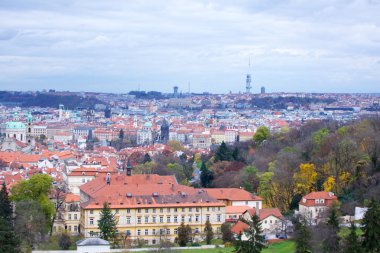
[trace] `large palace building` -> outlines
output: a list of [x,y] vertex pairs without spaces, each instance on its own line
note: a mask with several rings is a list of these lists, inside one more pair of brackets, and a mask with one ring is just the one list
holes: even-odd
[[225,220],[225,203],[208,194],[206,190],[202,189],[198,189],[178,184],[174,176],[161,176],[153,174],[131,175],[131,172],[126,174],[109,174],[100,176],[85,184],[80,187],[81,209],[80,233],[86,237],[98,236],[99,231],[98,226],[98,222],[104,202],[108,202],[117,220],[117,229],[120,234],[127,236],[131,239],[143,239],[147,243],[152,245],[158,244],[161,238],[164,237],[172,241],[177,237],[177,230],[182,222],[190,226],[196,238],[202,236],[206,221],[209,220],[213,227],[213,231],[217,233],[220,232],[220,227]]

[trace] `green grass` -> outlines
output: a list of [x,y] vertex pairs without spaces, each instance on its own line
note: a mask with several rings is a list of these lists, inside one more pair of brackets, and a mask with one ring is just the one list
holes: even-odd
[[[38,250],[61,250],[58,244],[58,237],[57,235],[53,235],[53,236],[49,238],[47,242],[42,243],[38,245]],[[72,236],[71,239],[71,243],[70,250],[76,250],[76,246],[75,242],[81,239],[79,236]]]

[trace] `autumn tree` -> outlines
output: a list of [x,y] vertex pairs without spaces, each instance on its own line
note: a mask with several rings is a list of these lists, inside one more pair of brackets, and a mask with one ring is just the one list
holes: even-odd
[[224,243],[228,242],[232,242],[233,240],[233,235],[231,229],[232,226],[231,223],[227,222],[224,222],[221,226],[222,239]]
[[180,226],[179,228],[178,226],[178,233],[177,240],[178,244],[182,247],[185,247],[189,241],[191,233],[191,228],[188,226],[184,226],[186,225],[182,222]]
[[315,165],[310,163],[301,163],[299,167],[299,171],[294,174],[294,179],[296,183],[297,191],[302,195],[304,195],[311,192],[315,190],[315,186],[317,179],[317,173],[315,167]]

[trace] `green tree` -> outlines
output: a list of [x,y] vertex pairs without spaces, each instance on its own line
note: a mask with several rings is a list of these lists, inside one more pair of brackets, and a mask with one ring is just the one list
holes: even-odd
[[257,169],[253,166],[246,166],[243,170],[244,179],[243,183],[244,187],[244,189],[250,192],[252,192],[257,193],[260,182],[260,179],[258,175],[257,174]]
[[49,226],[53,216],[55,215],[55,210],[54,203],[50,201],[48,194],[52,188],[52,179],[49,175],[43,174],[35,174],[29,179],[21,181],[15,185],[12,189],[11,199],[16,202],[17,207],[17,202],[24,201],[37,201],[41,208],[43,213],[45,216],[47,223],[44,223]]
[[335,252],[339,252],[340,248],[339,241],[340,243],[340,238],[338,234],[339,230],[339,215],[338,208],[336,204],[333,204],[330,209],[327,224],[327,230],[325,235],[325,239],[323,241],[323,248],[325,252],[333,253]]
[[232,156],[231,152],[227,146],[224,141],[223,141],[216,152],[215,157],[215,161],[230,161],[232,160]]
[[[265,239],[263,235],[262,236],[261,223],[259,217],[255,213],[251,218],[250,220],[243,220],[248,226],[248,228],[240,234],[235,244],[235,251],[239,253],[260,253],[265,246]],[[244,234],[247,239],[248,240],[243,240],[241,239]]]
[[301,219],[303,220],[296,220],[295,223],[295,233],[294,238],[296,246],[296,253],[311,253],[311,246],[310,242],[311,238],[311,232],[307,225],[305,220]]
[[211,183],[213,179],[213,173],[207,168],[205,163],[203,161],[201,167],[200,171],[201,173],[200,177],[201,185],[201,186],[207,188],[211,186]]
[[351,223],[350,229],[350,233],[349,234],[345,240],[344,246],[343,253],[360,253],[362,252],[362,248],[360,244],[360,242],[358,236],[356,232],[356,227],[354,223]]
[[0,249],[0,253],[16,253],[20,251],[19,246],[19,241],[15,234],[12,218],[12,207],[9,198],[5,183],[4,181],[0,193],[0,245],[1,245]]
[[110,241],[113,243],[116,243],[117,231],[116,225],[117,227],[117,222],[114,215],[107,202],[104,202],[103,207],[100,213],[100,218],[98,221],[98,227],[100,231],[100,235],[102,239]]
[[178,244],[182,247],[185,247],[189,241],[191,233],[191,228],[189,226],[185,226],[185,225],[183,221],[180,226],[179,228],[178,226],[178,233],[177,240]]
[[253,135],[253,140],[258,143],[260,144],[264,142],[264,141],[269,139],[270,137],[270,133],[269,129],[265,126],[262,126],[258,127],[254,136]]
[[144,164],[148,162],[151,162],[152,160],[149,154],[147,152],[144,156],[143,164],[144,162]]
[[231,223],[225,222],[221,225],[221,227],[222,239],[224,243],[228,242],[232,242],[233,240],[233,235],[231,229]]
[[211,224],[210,221],[207,220],[205,224],[205,228],[204,230],[206,234],[206,241],[207,245],[210,245],[212,240],[214,236],[213,229]]
[[58,241],[59,247],[63,250],[69,250],[70,247],[72,243],[71,240],[70,236],[66,233],[63,233],[58,236]]
[[232,153],[232,159],[236,161],[240,161],[241,160],[240,151],[238,147],[235,147]]
[[380,206],[378,202],[374,200],[371,200],[366,213],[362,222],[363,226],[362,231],[363,229],[363,235],[364,239],[362,243],[363,248],[366,252],[371,253],[380,252],[380,239],[379,241],[380,235]]
[[120,129],[119,134],[119,140],[122,141],[123,141],[125,136],[124,137],[124,133],[123,129]]

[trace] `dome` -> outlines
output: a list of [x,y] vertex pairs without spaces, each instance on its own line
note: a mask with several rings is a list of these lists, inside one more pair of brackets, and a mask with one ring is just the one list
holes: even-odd
[[6,128],[9,129],[26,129],[26,127],[24,123],[20,122],[7,122],[6,124]]
[[152,127],[152,123],[148,121],[144,124],[144,127]]

